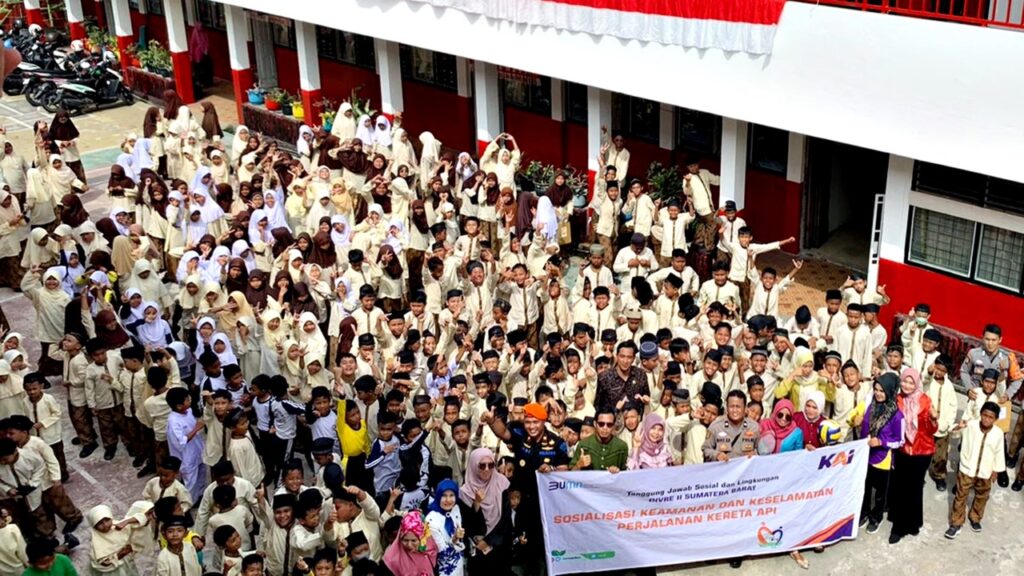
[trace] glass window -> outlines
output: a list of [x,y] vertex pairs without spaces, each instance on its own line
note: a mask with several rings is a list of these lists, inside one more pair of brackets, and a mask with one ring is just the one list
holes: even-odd
[[654,101],[613,93],[612,98],[612,132],[658,143],[660,122],[660,104]]
[[975,278],[980,281],[993,284],[1017,292],[1022,291],[1022,275],[1024,275],[1024,234],[991,226],[983,225],[978,250],[977,267]]
[[520,78],[507,78],[501,80],[501,91],[505,105],[524,109],[541,115],[550,116],[551,112],[551,83],[549,77],[525,75]]
[[587,124],[588,120],[588,103],[587,86],[568,82],[564,82],[565,90],[565,117],[568,121],[578,123]]
[[200,22],[206,27],[221,30],[226,30],[226,22],[224,9],[224,5],[210,0],[196,0],[196,15]]
[[293,49],[297,48],[294,24],[292,20],[270,16],[268,19],[270,25],[273,43],[276,46]]
[[1018,214],[1024,214],[1024,184],[967,171],[929,163],[917,161],[915,165],[914,180],[914,190],[950,198],[976,206],[995,209]]
[[909,261],[955,274],[965,276],[970,276],[976,223],[965,219],[913,206],[913,212],[908,255]]
[[147,12],[148,14],[159,15],[164,15],[165,12],[162,0],[146,0]]
[[400,50],[402,75],[405,78],[433,85],[453,91],[457,91],[456,57],[451,55],[432,51],[423,48],[401,45]]
[[139,10],[139,6],[140,0],[128,0],[128,4],[130,9],[133,9],[137,11]]
[[748,163],[750,167],[782,175],[786,174],[788,158],[788,143],[789,135],[787,131],[759,125],[749,124],[749,133]]
[[720,116],[685,108],[675,108],[676,132],[676,147],[706,154],[714,154],[718,152],[722,122]]
[[316,27],[317,48],[318,56],[325,59],[335,60],[339,59],[338,52],[338,47],[337,43],[338,39],[336,30],[319,26]]
[[319,56],[326,59],[335,60],[368,68],[375,69],[375,52],[373,38],[356,34],[318,26],[316,30]]

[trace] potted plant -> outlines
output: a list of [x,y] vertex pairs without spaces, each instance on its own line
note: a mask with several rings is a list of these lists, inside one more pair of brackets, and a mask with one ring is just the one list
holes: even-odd
[[265,96],[266,108],[271,111],[282,111],[283,99],[286,95],[286,92],[280,88],[272,88]]
[[256,85],[253,86],[253,87],[247,90],[247,96],[249,104],[258,105],[263,105],[266,98],[266,90]]
[[172,77],[172,73],[173,65],[170,52],[159,44],[157,40],[151,40],[148,44],[146,48],[138,50],[138,55],[140,63],[145,70],[166,77]]
[[683,180],[679,171],[676,166],[665,166],[660,163],[655,161],[650,164],[646,176],[652,200],[666,200],[673,197],[678,197],[682,194],[683,186]]
[[305,112],[303,102],[302,104],[301,94],[296,94],[291,96],[292,100],[292,104],[291,108],[292,116],[299,120],[304,119]]
[[330,99],[325,97],[314,104],[315,108],[321,111],[319,115],[322,127],[326,132],[330,132],[333,126],[333,122],[336,115],[335,103]]
[[292,107],[293,99],[292,95],[281,88],[278,101],[281,107],[280,109],[282,114],[286,116],[292,116]]

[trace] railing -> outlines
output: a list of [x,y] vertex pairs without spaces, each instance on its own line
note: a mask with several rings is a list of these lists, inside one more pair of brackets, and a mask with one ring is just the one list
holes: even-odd
[[955,22],[981,26],[1024,29],[1024,0],[796,0],[807,3],[839,6],[860,10]]

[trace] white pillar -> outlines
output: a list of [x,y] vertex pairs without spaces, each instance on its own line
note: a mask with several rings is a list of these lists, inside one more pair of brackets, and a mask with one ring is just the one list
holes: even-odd
[[253,86],[254,80],[249,54],[248,45],[250,37],[246,14],[243,8],[234,5],[224,4],[230,64],[238,118],[241,124],[243,117],[243,104],[247,99],[247,90]]
[[164,6],[168,32],[168,44],[171,52],[188,52],[188,47],[187,34],[185,22],[185,16],[181,2],[174,0],[164,0]]
[[587,127],[588,157],[587,161],[588,171],[588,181],[590,185],[590,196],[592,196],[594,179],[602,177],[604,167],[598,161],[598,156],[602,143],[602,129],[611,130],[611,92],[590,86],[587,86]]
[[184,2],[185,6],[185,10],[186,24],[193,27],[197,19],[195,9],[195,2],[187,0]]
[[474,61],[474,100],[476,123],[476,134],[478,153],[482,153],[487,144],[495,137],[502,132],[502,119],[497,68],[494,64],[478,61]]
[[374,38],[378,72],[381,84],[381,112],[387,115],[392,115],[397,111],[402,111],[404,107],[399,43]]
[[743,210],[745,202],[745,181],[747,162],[748,123],[744,121],[723,117],[721,152],[720,192],[719,205],[722,206],[728,199],[735,202],[738,210]]
[[551,119],[560,122],[564,120],[564,83],[561,79],[551,78],[550,81],[551,108]]
[[133,37],[133,31],[128,0],[112,0],[112,9],[115,35],[119,37]]
[[472,77],[470,69],[470,61],[463,57],[456,57],[457,88],[457,92],[460,97],[467,98],[471,97],[472,93]]
[[84,20],[84,13],[81,0],[65,0],[67,16],[67,20],[69,24],[81,24]]
[[146,0],[139,0],[137,4],[138,4],[138,8],[137,9],[140,14],[147,14],[148,12],[148,6]]
[[675,107],[664,103],[660,103],[659,128],[659,147],[666,150],[673,150],[675,147],[675,114],[674,116]]
[[910,204],[910,195],[912,187],[914,159],[893,155],[889,156],[880,244],[880,258],[901,263],[904,259]]
[[789,132],[786,180],[790,182],[798,183],[802,183],[804,179],[805,166],[806,136],[795,132]]
[[40,0],[24,0],[25,19],[26,25],[37,24],[43,26],[47,25],[43,19],[40,7]]
[[315,25],[311,23],[296,21],[295,28],[297,48],[300,89],[306,91],[319,90],[321,86],[319,68]]

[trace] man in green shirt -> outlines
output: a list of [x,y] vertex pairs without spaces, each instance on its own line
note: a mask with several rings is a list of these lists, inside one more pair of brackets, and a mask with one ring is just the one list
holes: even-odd
[[23,572],[23,576],[78,576],[77,572],[67,555],[56,553],[56,542],[50,539],[37,539],[27,545],[26,552],[29,562],[29,567]]
[[615,435],[614,430],[616,417],[613,411],[606,408],[599,408],[595,416],[595,433],[580,441],[570,465],[572,470],[599,470],[617,473],[626,467],[629,449],[626,443]]

